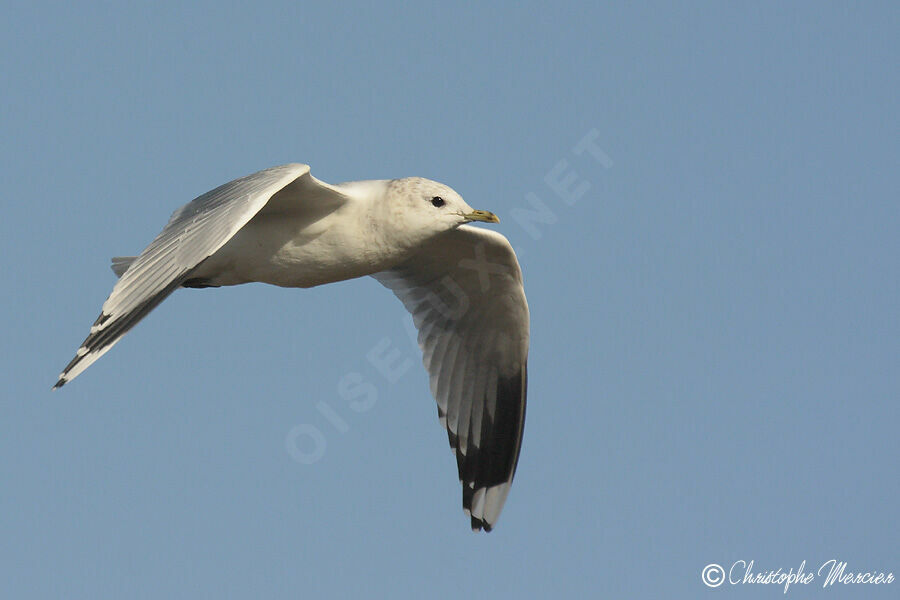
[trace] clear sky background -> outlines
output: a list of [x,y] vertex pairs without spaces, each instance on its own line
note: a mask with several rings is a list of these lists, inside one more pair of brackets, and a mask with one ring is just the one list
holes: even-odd
[[[2,172],[3,382],[0,428],[0,596],[5,598],[476,597],[779,597],[781,589],[726,585],[710,591],[700,581],[703,566],[753,560],[757,571],[845,560],[850,570],[900,571],[898,546],[900,349],[900,141],[897,3],[709,3],[681,5],[496,3],[471,8],[280,3],[72,3],[6,2],[0,24],[0,168]],[[302,291],[263,286],[178,291],[78,380],[52,394],[49,389],[82,340],[114,283],[109,257],[140,252],[177,206],[234,177],[285,162],[305,162],[326,182],[421,175],[448,183],[476,208],[494,210],[522,261],[532,318],[528,418],[516,482],[494,533],[473,535],[462,512],[456,469],[400,302],[371,278]],[[338,381],[355,372],[378,391],[375,406],[358,413],[339,394]],[[414,366],[392,383],[366,357],[384,339]],[[896,598],[900,584],[833,591],[843,597]],[[294,460],[312,449],[310,438],[289,433],[315,430],[326,445],[313,465]],[[566,202],[550,184],[565,175],[586,192]],[[820,580],[788,591],[790,597],[823,598]],[[540,220],[529,212],[535,199],[546,206]],[[577,153],[586,136],[599,150]],[[317,406],[339,416],[337,428]]]

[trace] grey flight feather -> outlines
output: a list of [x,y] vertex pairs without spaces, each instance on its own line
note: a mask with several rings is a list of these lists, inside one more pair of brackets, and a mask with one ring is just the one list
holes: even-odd
[[[309,186],[323,185],[309,175],[309,165],[289,164],[268,169],[234,180],[200,196],[174,212],[164,229],[138,257],[128,265],[102,307],[101,312],[75,356],[62,372],[54,388],[59,388],[80,373],[112,347],[127,331],[190,277],[190,271],[219,249],[262,209],[275,194],[293,182],[305,179]],[[120,266],[114,262],[114,272]]]
[[501,234],[474,227],[464,226],[437,237],[412,258],[394,269],[372,275],[381,283],[393,291],[413,316],[425,366],[430,376],[431,390],[437,402],[439,419],[447,431],[451,447],[456,455],[460,480],[463,486],[463,507],[471,517],[473,529],[490,530],[498,518],[514,476],[522,440],[526,406],[529,317],[520,268],[509,242]]

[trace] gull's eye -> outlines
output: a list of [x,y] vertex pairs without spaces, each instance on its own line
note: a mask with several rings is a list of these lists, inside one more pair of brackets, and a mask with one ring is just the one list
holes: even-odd
[[444,205],[445,203],[444,199],[438,196],[434,196],[431,200],[432,205],[435,207],[440,207]]

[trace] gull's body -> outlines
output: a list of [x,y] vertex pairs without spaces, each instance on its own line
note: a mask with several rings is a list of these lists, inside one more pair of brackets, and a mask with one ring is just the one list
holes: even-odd
[[320,210],[311,210],[309,205],[289,206],[279,209],[267,206],[257,214],[220,249],[196,269],[194,276],[200,279],[208,278],[211,284],[217,286],[259,282],[286,287],[310,287],[368,275],[390,268],[408,256],[411,239],[384,240],[360,235],[383,211],[383,207],[367,200],[385,196],[391,184],[390,180],[378,180],[329,186],[342,195],[343,202],[335,206],[326,201],[320,201]]
[[472,518],[473,529],[491,529],[500,513],[515,472],[524,426],[528,340],[528,313],[519,266],[507,240],[501,234],[462,225],[471,221],[498,222],[494,214],[473,210],[448,186],[420,178],[368,181],[330,185],[312,178],[307,165],[293,164],[270,168],[233,181],[203,195],[176,211],[162,232],[139,256],[113,258],[113,269],[120,278],[76,356],[63,371],[55,387],[62,387],[110,349],[132,327],[178,287],[214,287],[256,282],[303,288],[370,275],[394,292],[413,315],[441,421],[455,450],[463,489],[463,506]]

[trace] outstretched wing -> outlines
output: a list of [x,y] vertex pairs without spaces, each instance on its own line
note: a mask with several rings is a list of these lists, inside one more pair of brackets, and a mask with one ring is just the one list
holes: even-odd
[[164,229],[125,270],[102,307],[101,313],[73,359],[61,373],[54,389],[73,379],[112,347],[121,337],[187,279],[190,271],[224,245],[277,194],[272,204],[319,200],[324,195],[339,203],[343,197],[333,188],[310,176],[308,164],[289,164],[271,168],[234,180],[200,196],[174,212]]
[[429,373],[431,391],[437,402],[440,422],[447,430],[451,448],[455,451],[463,493],[463,508],[471,517],[472,530],[491,530],[503,506],[514,476],[522,440],[526,403],[529,315],[519,266],[514,251],[505,237],[489,230],[464,226],[437,238],[411,259],[391,270],[375,274],[376,279],[394,292],[413,316],[425,366]]

